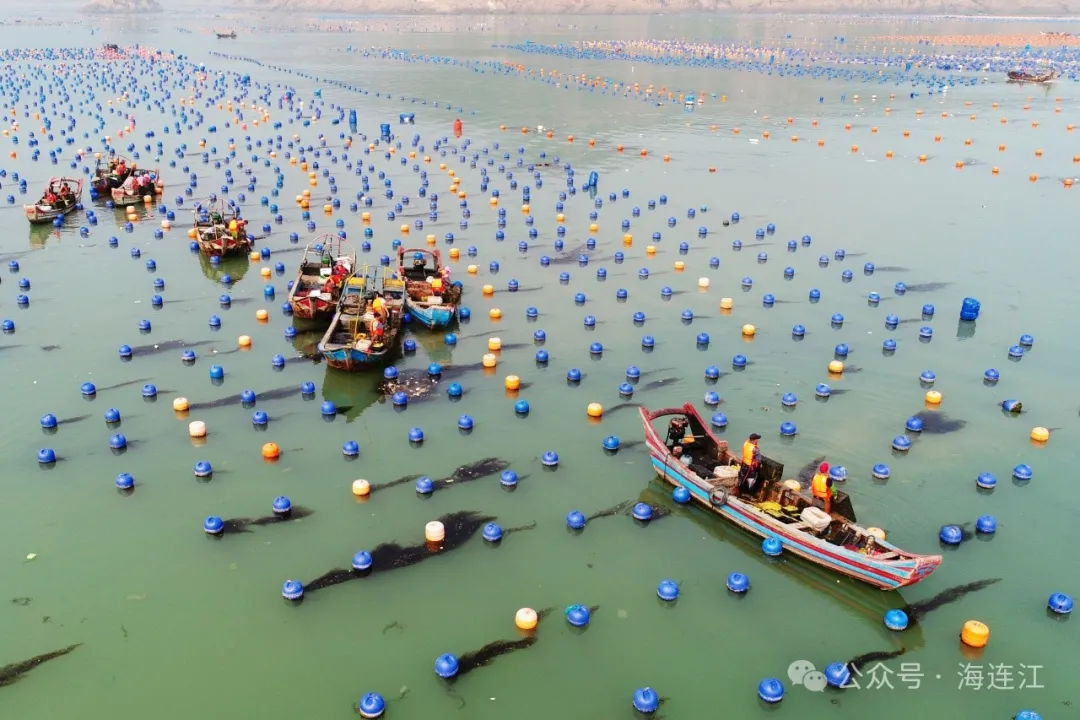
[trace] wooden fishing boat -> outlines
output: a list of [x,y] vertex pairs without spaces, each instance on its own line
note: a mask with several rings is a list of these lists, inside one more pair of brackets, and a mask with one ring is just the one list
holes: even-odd
[[163,194],[164,184],[158,169],[149,169],[137,168],[130,171],[124,182],[127,183],[129,179],[134,179],[135,185],[130,191],[123,186],[111,189],[112,200],[115,206],[121,207],[146,202],[147,197],[151,197],[151,202],[157,196]]
[[1014,70],[1007,73],[1009,81],[1014,82],[1041,83],[1047,83],[1053,80],[1056,75],[1054,71],[1042,73],[1035,73],[1019,70]]
[[122,176],[115,173],[116,167],[122,162],[126,168],[130,168],[132,163],[119,154],[106,157],[99,157],[96,162],[95,169],[90,184],[91,193],[95,196],[109,197],[114,186],[118,187],[127,178],[127,170]]
[[[376,368],[396,350],[404,309],[404,281],[390,276],[386,268],[378,268],[378,275],[365,266],[358,273],[347,279],[333,319],[318,346],[318,350],[331,368],[353,372]],[[375,299],[381,299],[385,306],[385,321],[382,337],[370,335],[372,322],[375,318]]]
[[[693,501],[746,531],[763,538],[774,537],[780,541],[784,550],[817,565],[884,590],[893,590],[914,584],[928,576],[941,562],[941,555],[920,555],[904,551],[872,535],[858,525],[848,496],[842,492],[835,492],[829,516],[814,506],[813,498],[797,480],[783,480],[783,465],[763,456],[755,490],[749,496],[738,492],[738,461],[728,450],[727,443],[716,438],[708,429],[692,403],[679,407],[650,411],[642,406],[639,410],[654,470],[665,482],[688,489]],[[667,428],[667,439],[656,431],[653,422],[664,417],[674,418]],[[688,466],[671,453],[675,444],[680,444],[692,459]]]
[[223,200],[199,202],[194,211],[195,220],[193,229],[189,232],[189,236],[196,241],[202,254],[209,256],[228,256],[248,253],[252,247],[252,241],[246,232],[246,221],[241,219],[237,210],[226,206]]
[[346,280],[352,275],[357,263],[356,250],[338,235],[326,234],[312,239],[305,249],[296,278],[287,296],[294,319],[328,322],[333,318]]
[[[42,198],[35,204],[24,206],[24,214],[31,224],[40,224],[52,222],[58,217],[63,217],[77,208],[82,190],[82,180],[77,178],[54,177],[50,179]],[[56,196],[56,201],[46,200],[49,192]],[[64,194],[62,189],[66,186],[70,192]]]
[[405,281],[406,293],[406,306],[412,317],[428,328],[436,329],[448,327],[456,318],[458,305],[461,298],[461,286],[449,282],[449,268],[442,265],[440,251],[416,248],[412,249],[400,248],[398,254],[398,275]]

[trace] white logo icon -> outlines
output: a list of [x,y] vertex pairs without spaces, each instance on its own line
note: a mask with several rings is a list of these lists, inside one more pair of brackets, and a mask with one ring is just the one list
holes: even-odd
[[801,684],[812,692],[823,692],[828,684],[825,675],[821,672],[817,670],[812,662],[805,660],[798,660],[790,664],[788,671],[788,676],[792,683],[796,685]]

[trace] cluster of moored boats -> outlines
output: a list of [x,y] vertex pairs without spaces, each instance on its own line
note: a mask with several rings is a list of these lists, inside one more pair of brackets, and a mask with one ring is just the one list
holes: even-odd
[[326,324],[327,328],[317,348],[329,367],[354,372],[379,366],[397,351],[403,326],[408,318],[432,329],[446,328],[456,321],[462,286],[449,282],[449,268],[443,264],[438,250],[400,248],[396,272],[385,266],[358,265],[355,250],[343,239],[335,235],[322,235],[308,244],[288,296],[294,319],[313,324]]
[[[402,327],[410,318],[431,329],[447,328],[456,321],[462,290],[460,282],[451,282],[439,250],[422,248],[399,249],[396,272],[385,266],[358,265],[355,248],[338,235],[323,235],[310,240],[287,298],[295,319],[328,327],[317,348],[331,368],[357,372],[379,365],[398,350]],[[248,255],[254,244],[239,210],[222,199],[212,197],[195,205],[193,226],[188,234],[203,255],[213,258]],[[118,207],[151,202],[165,190],[159,170],[139,168],[122,156],[99,157],[90,185],[92,200],[106,199]],[[78,178],[52,177],[38,203],[24,206],[24,214],[31,223],[55,223],[79,207],[84,182]]]
[[[151,203],[164,192],[164,183],[158,168],[142,168],[120,156],[114,155],[109,157],[99,157],[90,184],[91,198],[96,201],[103,199],[117,207],[131,206],[140,203]],[[24,205],[24,214],[31,224],[55,223],[79,207],[83,188],[83,180],[79,178],[55,177],[49,179],[41,198],[36,203]]]

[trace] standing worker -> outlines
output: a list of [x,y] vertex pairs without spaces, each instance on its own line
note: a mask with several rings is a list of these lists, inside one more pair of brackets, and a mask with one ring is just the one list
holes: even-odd
[[757,432],[749,435],[742,447],[742,464],[739,474],[739,489],[741,493],[749,494],[753,491],[757,480],[758,470],[760,466],[761,458],[759,443],[761,437]]
[[814,499],[822,502],[824,511],[828,514],[831,514],[831,503],[833,492],[833,482],[829,475],[829,463],[822,463],[819,467],[817,472],[813,477],[811,484],[811,488]]

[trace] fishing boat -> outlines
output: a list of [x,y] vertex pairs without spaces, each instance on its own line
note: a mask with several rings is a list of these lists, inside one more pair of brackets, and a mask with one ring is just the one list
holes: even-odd
[[[729,451],[726,442],[718,439],[709,431],[692,403],[679,407],[651,411],[644,407],[639,409],[654,471],[666,482],[689,491],[692,500],[745,531],[763,538],[777,538],[785,551],[817,565],[883,590],[893,590],[915,584],[929,575],[941,562],[941,555],[919,555],[901,550],[858,525],[848,494],[836,491],[829,515],[815,506],[813,499],[798,480],[783,480],[783,465],[763,456],[755,490],[749,496],[740,492],[738,486],[738,461]],[[653,423],[664,417],[671,417],[665,436],[658,433]],[[675,445],[681,445],[692,461],[685,465],[672,451]]]
[[230,31],[228,32],[217,32],[215,33],[218,39],[234,39],[238,36],[235,31]]
[[[398,253],[399,277],[404,278],[406,290],[406,306],[412,317],[428,328],[434,329],[448,327],[457,316],[457,307],[461,298],[461,285],[449,282],[449,268],[442,265],[440,251],[434,250],[401,248]],[[406,258],[410,259],[407,266]]]
[[[404,280],[391,277],[387,269],[379,267],[375,273],[365,265],[358,273],[347,279],[333,319],[318,346],[318,350],[331,368],[353,372],[357,372],[377,367],[395,350],[404,312]],[[385,307],[385,322],[381,336],[371,334],[377,302],[380,298]]]
[[164,184],[158,169],[148,169],[138,168],[131,170],[121,186],[111,189],[112,200],[115,206],[120,207],[132,205],[147,201],[148,196],[151,202],[158,195],[163,194]]
[[[24,214],[31,224],[41,224],[54,221],[57,217],[63,217],[77,208],[82,190],[82,180],[77,178],[54,177],[50,179],[45,192],[37,203],[24,206]],[[63,193],[65,185],[70,192]],[[50,193],[56,199],[49,199]]]
[[97,158],[94,172],[90,184],[92,195],[108,197],[113,186],[120,186],[128,175],[127,169],[122,176],[116,173],[116,169],[121,163],[127,168],[131,168],[131,163],[122,156],[115,155]]
[[357,258],[355,249],[338,235],[326,234],[312,239],[305,249],[296,278],[287,296],[294,319],[317,321],[330,321],[334,316],[346,279],[351,276],[356,266]]
[[252,241],[246,232],[246,221],[242,220],[236,208],[227,207],[221,199],[215,201],[210,200],[197,204],[194,211],[194,228],[189,232],[189,236],[196,241],[202,254],[213,257],[246,254],[252,248]]
[[1046,83],[1053,80],[1056,75],[1054,71],[1042,73],[1035,73],[1019,70],[1014,70],[1007,73],[1009,82]]

